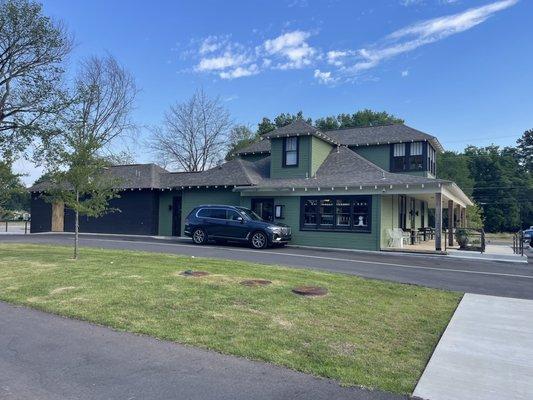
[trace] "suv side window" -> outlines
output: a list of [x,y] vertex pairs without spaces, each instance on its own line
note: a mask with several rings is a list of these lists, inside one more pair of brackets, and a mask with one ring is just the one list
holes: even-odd
[[237,221],[240,217],[242,220],[242,216],[240,214],[233,210],[227,210],[227,218],[228,220]]
[[226,210],[222,209],[214,209],[216,208],[211,209],[207,208],[202,208],[204,209],[199,210],[197,214],[198,217],[207,218],[226,219]]

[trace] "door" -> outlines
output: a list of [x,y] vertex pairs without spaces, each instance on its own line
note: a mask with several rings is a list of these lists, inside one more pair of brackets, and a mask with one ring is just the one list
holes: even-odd
[[226,228],[224,232],[224,236],[239,239],[245,239],[248,233],[248,229],[247,225],[240,214],[233,210],[227,210],[226,213],[227,220],[226,221]]
[[182,202],[182,198],[178,196],[177,197],[173,197],[172,208],[172,235],[175,236],[181,236],[181,222]]
[[255,198],[251,200],[251,207],[254,212],[260,216],[263,220],[273,222],[274,220],[274,198]]

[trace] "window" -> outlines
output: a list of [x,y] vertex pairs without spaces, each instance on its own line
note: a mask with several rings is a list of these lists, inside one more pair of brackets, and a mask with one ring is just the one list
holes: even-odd
[[[423,170],[431,171],[432,165],[434,165],[434,156],[435,152],[429,144],[425,142],[419,141],[420,142],[404,143],[396,143],[391,146],[391,159],[390,163],[391,167],[391,172],[418,171],[425,171]],[[431,154],[430,150],[434,151]],[[426,154],[426,149],[427,151],[427,157]]]
[[288,137],[284,138],[283,147],[283,166],[294,166],[292,167],[298,166],[298,137]]
[[303,209],[304,216],[303,221],[303,225],[306,227],[316,227],[318,219],[317,217],[318,211],[318,200],[314,199],[310,199],[305,201]]
[[406,170],[407,166],[406,159],[405,154],[406,156],[406,145],[403,143],[393,144],[393,149],[392,170],[395,171],[402,171]]
[[301,230],[327,230],[369,232],[371,231],[371,196],[336,196],[332,197],[301,197]]
[[226,219],[234,221],[239,221],[237,220],[242,219],[242,217],[240,214],[235,211],[231,210],[227,210],[226,215],[227,218]]
[[203,218],[211,218],[222,219],[226,219],[226,210],[224,209],[206,208],[202,208],[204,209],[200,209],[197,213],[197,216]]
[[334,202],[332,198],[328,198],[320,200],[319,219],[319,224],[321,228],[329,229],[334,227]]
[[436,175],[436,153],[434,149],[431,145],[428,144],[427,158],[427,162],[428,164],[427,169],[431,174]]
[[409,163],[410,167],[409,170],[423,170],[424,166],[423,147],[423,142],[415,142],[410,144],[410,154]]

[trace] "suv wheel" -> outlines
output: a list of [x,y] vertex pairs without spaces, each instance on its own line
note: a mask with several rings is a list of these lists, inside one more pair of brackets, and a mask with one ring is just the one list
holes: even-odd
[[263,249],[267,247],[268,243],[268,239],[265,233],[264,233],[260,231],[257,231],[252,234],[250,241],[253,248],[258,249]]
[[207,235],[203,229],[199,228],[198,228],[194,230],[192,235],[192,239],[195,244],[201,245],[206,243],[207,241]]

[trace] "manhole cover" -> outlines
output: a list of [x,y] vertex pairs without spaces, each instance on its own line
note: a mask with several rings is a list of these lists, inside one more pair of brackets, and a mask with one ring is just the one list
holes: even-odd
[[181,271],[181,275],[186,276],[199,277],[209,275],[209,273],[204,271],[197,271],[187,270],[182,272]]
[[299,295],[308,296],[323,296],[327,294],[327,289],[322,287],[308,286],[301,286],[292,289],[292,292]]
[[240,282],[241,285],[252,287],[259,286],[266,286],[272,283],[272,282],[268,280],[256,279],[251,279],[249,280],[245,280]]

